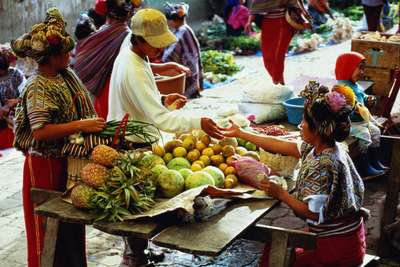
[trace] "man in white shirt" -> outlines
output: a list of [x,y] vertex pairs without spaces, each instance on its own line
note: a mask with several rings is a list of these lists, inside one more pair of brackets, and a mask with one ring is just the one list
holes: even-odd
[[[165,107],[176,101],[178,108],[184,106],[187,98],[178,94],[172,94],[165,96],[161,96],[157,88],[153,72],[154,68],[173,68],[182,71],[186,68],[175,63],[167,63],[159,65],[150,65],[149,60],[160,57],[164,48],[178,41],[173,33],[169,31],[166,18],[160,11],[152,9],[141,9],[132,17],[131,28],[131,46],[122,48],[114,63],[110,83],[108,120],[121,120],[125,114],[129,114],[130,119],[148,122],[153,124],[162,131],[171,132],[186,132],[195,129],[202,129],[211,136],[219,139],[223,137],[221,130],[211,118],[191,116],[178,110],[170,111]],[[142,251],[147,247],[147,241],[133,238],[127,238],[123,260],[121,266],[139,266],[145,258]]]
[[217,138],[222,138],[219,128],[216,123],[209,118],[192,116],[184,113],[178,110],[174,111],[170,111],[165,107],[178,100],[178,107],[182,107],[186,102],[186,98],[178,94],[173,94],[162,97],[159,92],[156,85],[153,73],[154,69],[172,68],[182,70],[187,68],[175,63],[168,63],[157,65],[150,65],[149,60],[157,58],[162,54],[164,48],[177,41],[176,37],[169,30],[165,16],[159,10],[149,9],[142,9],[132,18],[131,29],[132,29],[131,46],[123,48],[120,52],[115,61],[111,77],[109,99],[109,107],[108,120],[120,120],[127,112],[131,119],[143,121],[152,123],[161,130],[167,132],[186,132],[195,129],[202,129],[211,136]]

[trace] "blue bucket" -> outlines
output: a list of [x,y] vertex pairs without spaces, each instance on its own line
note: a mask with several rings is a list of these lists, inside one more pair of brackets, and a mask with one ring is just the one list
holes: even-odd
[[303,98],[298,98],[300,97],[296,98],[289,99],[283,102],[283,104],[286,110],[288,118],[288,122],[291,124],[297,125],[301,123],[303,116],[305,99]]

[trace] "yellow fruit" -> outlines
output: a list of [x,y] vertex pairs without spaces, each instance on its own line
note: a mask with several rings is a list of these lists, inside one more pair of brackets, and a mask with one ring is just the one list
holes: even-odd
[[197,141],[196,144],[196,149],[200,151],[200,152],[207,147],[203,142],[199,141]]
[[170,141],[166,143],[164,147],[166,152],[171,152],[177,147],[181,147],[183,143],[181,140],[179,140],[175,139],[175,140]]
[[222,155],[225,157],[229,157],[234,155],[235,153],[235,149],[234,147],[230,145],[227,145],[223,147],[222,150]]
[[228,175],[227,175],[225,179],[224,184],[225,188],[233,188],[237,186],[238,184],[238,180],[236,176],[232,174]]
[[195,164],[200,165],[203,169],[205,167],[204,162],[200,160],[195,160],[197,161],[194,161],[192,165]]
[[206,145],[207,146],[209,146],[210,142],[211,144],[211,140],[210,136],[206,135],[205,135],[201,137],[200,140],[200,141]]
[[235,152],[241,156],[243,156],[248,152],[246,148],[242,147],[238,146],[240,147],[236,147],[235,149]]
[[225,160],[223,156],[219,154],[220,155],[214,155],[210,157],[211,163],[211,164],[215,166],[219,166],[220,164],[224,163],[224,159]]
[[159,145],[154,145],[152,149],[153,153],[161,157],[162,157],[166,154],[165,153],[164,147],[163,147]]
[[220,154],[222,151],[222,146],[220,144],[216,144],[212,146],[212,148],[214,152],[215,155]]
[[119,157],[120,156],[118,152],[113,148],[105,145],[97,145],[93,150],[91,155],[91,159],[96,163],[100,164],[107,167],[112,167],[115,162]]
[[185,138],[183,142],[183,145],[182,146],[188,151],[192,150],[195,146],[195,142],[194,139],[189,136]]
[[232,166],[233,162],[236,160],[234,156],[231,156],[226,159],[226,163],[228,166]]
[[183,134],[179,135],[178,139],[182,141],[182,143],[185,139],[186,138],[189,136],[192,136],[188,133]]
[[187,152],[185,148],[183,147],[176,147],[175,149],[174,147],[173,153],[172,153],[174,157],[185,157],[187,154]]
[[228,166],[226,163],[222,163],[220,164],[219,164],[218,168],[224,172],[225,170]]
[[200,152],[197,149],[189,151],[186,157],[190,162],[193,162],[199,159],[200,155]]
[[206,148],[202,151],[202,155],[206,155],[206,156],[210,157],[214,155],[214,152],[212,148],[208,147]]
[[192,171],[196,172],[197,171],[201,171],[202,170],[202,166],[201,166],[198,164],[192,164],[191,169]]
[[225,175],[227,176],[231,174],[236,174],[236,171],[234,167],[230,166],[226,168],[224,172]]
[[200,161],[201,161],[205,164],[203,165],[206,166],[210,165],[210,158],[208,156],[204,155],[202,155],[201,157],[200,155],[200,159],[199,157]]
[[163,158],[163,160],[164,160],[166,164],[170,162],[173,158],[173,157],[172,153],[166,153]]

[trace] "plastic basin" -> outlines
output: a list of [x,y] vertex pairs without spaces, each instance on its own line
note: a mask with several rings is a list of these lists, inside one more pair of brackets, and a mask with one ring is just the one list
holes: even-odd
[[155,78],[157,87],[161,94],[165,94],[166,95],[171,93],[175,93],[184,94],[185,90],[185,86],[186,74],[184,73],[180,73],[174,70],[175,69],[170,69],[160,73],[156,73]]
[[286,110],[288,118],[288,122],[291,124],[297,125],[301,123],[303,117],[304,107],[304,98],[297,97],[299,98],[292,98],[287,100],[283,102],[283,104]]

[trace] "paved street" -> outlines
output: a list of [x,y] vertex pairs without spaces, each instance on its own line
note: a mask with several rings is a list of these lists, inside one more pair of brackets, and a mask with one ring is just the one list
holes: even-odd
[[[4,151],[0,161],[0,265],[10,267],[26,266],[26,247],[21,197],[23,157],[20,153],[13,150]],[[350,41],[337,45],[321,49],[312,53],[289,57],[286,62],[286,75],[288,84],[303,84],[311,78],[319,77],[325,84],[334,78],[333,70],[337,55],[341,52],[350,50]],[[175,251],[165,250],[167,258],[156,266],[211,266],[215,267],[226,266],[256,266],[262,250],[263,244],[241,240],[239,240],[217,258],[197,257]],[[206,90],[203,94],[208,98],[202,98],[190,104],[194,107],[200,107],[207,103],[209,110],[224,103],[235,105],[240,100],[241,90],[251,81],[258,81],[262,84],[263,79],[267,79],[261,57],[254,56],[252,57],[238,57],[237,62],[245,67],[242,73],[238,75],[238,80],[229,86],[225,86],[221,89]],[[88,260],[90,266],[118,266],[121,259],[123,244],[120,239],[87,227]],[[376,243],[379,233],[379,218],[384,198],[385,180],[381,179],[366,184],[367,191],[365,201],[365,206],[371,209],[372,217],[367,223],[368,239],[368,247],[372,252],[376,247]],[[295,217],[287,207],[281,206],[263,219],[264,223],[298,229],[304,226],[303,221]],[[200,108],[194,112],[207,112]],[[302,88],[296,88],[297,92]]]

